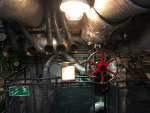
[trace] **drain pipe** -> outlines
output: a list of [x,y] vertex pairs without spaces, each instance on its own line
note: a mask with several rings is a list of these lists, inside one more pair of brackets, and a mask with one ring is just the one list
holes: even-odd
[[77,53],[79,49],[79,45],[73,41],[72,37],[66,22],[66,19],[63,13],[63,23],[66,35],[66,39],[69,45],[71,53],[72,52],[73,53]]
[[54,28],[56,33],[58,44],[56,48],[56,51],[60,54],[64,53],[65,51],[66,53],[66,47],[63,43],[63,42],[59,28],[57,20],[56,11],[56,9],[53,10],[53,14]]

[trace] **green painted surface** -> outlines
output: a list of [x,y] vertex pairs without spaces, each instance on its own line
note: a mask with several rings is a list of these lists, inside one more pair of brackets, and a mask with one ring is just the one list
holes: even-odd
[[28,96],[29,94],[29,87],[27,86],[25,87],[9,87],[9,95],[12,96]]
[[3,95],[0,95],[0,102],[2,102],[5,98],[5,94],[1,94]]

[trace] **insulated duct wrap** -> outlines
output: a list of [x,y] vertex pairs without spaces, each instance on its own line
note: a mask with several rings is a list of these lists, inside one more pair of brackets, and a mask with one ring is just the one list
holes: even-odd
[[105,42],[107,38],[111,33],[113,31],[114,27],[106,22],[101,18],[100,17],[95,11],[94,8],[90,9],[86,14],[87,14],[87,19],[86,17],[83,24],[84,24],[82,31],[82,38],[87,42],[96,43],[100,43]]
[[[139,0],[140,1],[142,1],[137,3],[139,3],[138,5],[133,3],[132,1],[131,3],[131,0],[96,0],[95,1],[94,7],[96,11],[100,14],[102,18],[109,22],[118,22],[128,17],[132,16],[136,14],[142,13],[150,11],[150,9],[144,8],[140,6],[143,6],[139,4],[142,4],[146,1],[144,0]],[[132,0],[133,1],[138,1],[138,0]],[[150,6],[150,1],[149,4],[146,4]]]
[[9,19],[14,21],[19,22],[25,25],[33,27],[37,27],[41,24],[42,20],[42,17],[44,13],[43,4],[42,6],[41,0],[0,0],[0,19]]
[[[127,18],[131,17],[136,14],[142,13],[150,11],[150,9],[145,8],[141,7],[143,5],[139,5],[139,6],[135,4],[129,0],[95,0],[94,7],[95,8],[92,8],[87,12],[86,13],[87,16],[84,21],[83,25],[82,34],[82,38],[87,42],[104,44],[110,36],[113,31],[118,28],[124,25],[129,20]],[[118,24],[120,23],[124,23],[122,25],[112,26]],[[138,3],[144,3],[145,0],[142,2],[142,0]],[[147,4],[147,6],[150,6],[150,4]],[[132,0],[135,1],[137,0]],[[125,21],[126,19],[127,21]]]

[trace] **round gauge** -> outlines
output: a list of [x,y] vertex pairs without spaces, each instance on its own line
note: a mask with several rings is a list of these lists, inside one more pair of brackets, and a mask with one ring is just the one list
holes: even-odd
[[15,67],[18,67],[20,64],[19,60],[15,60],[13,64],[14,64]]
[[1,42],[6,40],[7,36],[6,38],[6,34],[2,33],[0,33],[0,40]]

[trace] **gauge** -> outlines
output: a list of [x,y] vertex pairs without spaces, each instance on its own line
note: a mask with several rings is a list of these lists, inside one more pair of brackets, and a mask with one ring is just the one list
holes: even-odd
[[7,36],[6,38],[6,34],[2,33],[0,33],[0,40],[1,42],[6,40]]
[[14,60],[13,66],[14,65],[16,67],[18,67],[20,65],[20,61],[18,60]]

